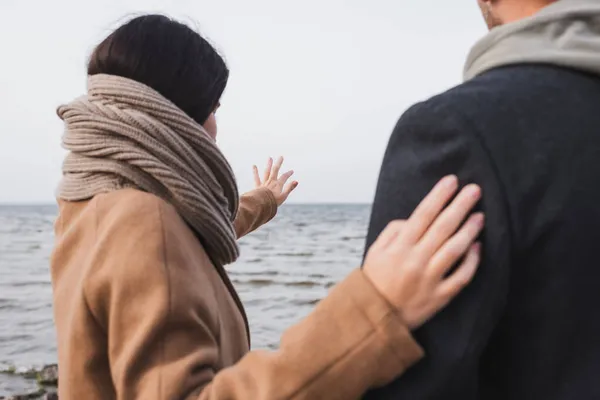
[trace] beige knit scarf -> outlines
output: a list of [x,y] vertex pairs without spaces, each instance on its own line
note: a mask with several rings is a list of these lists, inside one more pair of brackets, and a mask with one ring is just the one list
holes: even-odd
[[232,169],[213,140],[199,124],[156,91],[145,85],[132,80],[110,75],[95,75],[88,78],[88,94],[58,109],[58,114],[65,124],[63,146],[70,152],[63,163],[63,178],[58,191],[59,198],[69,201],[87,200],[98,194],[126,188],[136,188],[153,194],[172,204],[201,240],[213,262],[224,265],[235,261],[239,254],[233,223],[238,206],[238,191]]

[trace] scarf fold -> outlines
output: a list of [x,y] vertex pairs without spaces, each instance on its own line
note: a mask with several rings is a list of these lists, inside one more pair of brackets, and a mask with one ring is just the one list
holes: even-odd
[[121,77],[101,74],[88,77],[88,94],[58,109],[57,113],[66,125],[62,144],[69,152],[63,164],[63,178],[58,190],[58,197],[67,201],[87,200],[98,194],[126,188],[135,188],[156,195],[172,205],[200,238],[210,258],[217,264],[226,265],[236,260],[239,254],[233,222],[238,208],[238,189],[232,169],[213,140],[199,124],[155,90],[141,83]]
[[508,65],[540,63],[565,67],[600,75],[600,0],[558,0],[529,18],[494,28],[472,48],[467,60],[464,71],[464,79],[469,80],[492,69]]

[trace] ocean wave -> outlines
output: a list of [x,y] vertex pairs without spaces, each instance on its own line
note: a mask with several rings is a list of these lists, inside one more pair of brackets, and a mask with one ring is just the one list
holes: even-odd
[[320,286],[321,284],[320,282],[312,281],[296,281],[294,282],[286,282],[285,281],[284,286],[291,287],[311,287]]
[[281,257],[313,257],[315,253],[311,252],[280,252],[282,253],[277,253],[274,255]]

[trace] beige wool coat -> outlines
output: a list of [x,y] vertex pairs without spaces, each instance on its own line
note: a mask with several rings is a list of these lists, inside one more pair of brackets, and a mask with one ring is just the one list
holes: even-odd
[[[263,400],[285,399],[306,400],[359,398],[369,388],[386,384],[423,356],[422,350],[413,339],[398,310],[389,305],[359,268],[336,286],[308,317],[286,331],[278,351],[249,351],[249,331],[243,307],[224,269],[213,264],[207,255],[201,242],[172,206],[153,195],[131,188],[98,195],[87,201],[75,202],[59,201],[60,213],[55,225],[56,243],[51,262],[55,322],[58,338],[59,378],[59,399],[64,400],[158,399]],[[242,196],[235,226],[239,238],[275,217],[277,205],[271,191],[259,189]]]

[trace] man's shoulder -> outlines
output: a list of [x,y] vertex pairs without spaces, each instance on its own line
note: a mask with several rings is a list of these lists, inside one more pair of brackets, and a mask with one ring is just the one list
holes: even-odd
[[[561,87],[569,89],[578,84],[585,85],[589,83],[591,79],[597,81],[597,78],[580,72],[556,66],[531,64],[509,66],[489,71],[475,78],[455,86],[414,106],[411,112],[436,112],[453,110],[458,113],[471,114],[488,110],[499,111],[518,111],[518,108],[510,105],[522,103],[533,103],[538,99],[544,98],[551,94],[555,94]],[[498,104],[504,106],[498,108]]]
[[413,105],[404,112],[401,118],[401,123],[413,125],[428,124],[442,124],[451,122],[456,123],[457,116],[483,113],[502,97],[510,90],[506,84],[506,76],[494,74],[494,76],[485,76],[468,81],[453,87],[424,101],[421,101]]
[[[517,121],[549,111],[540,108],[542,104],[562,90],[571,91],[574,86],[587,84],[590,78],[580,73],[557,67],[537,65],[520,65],[495,69],[410,107],[401,117],[399,125],[438,130],[452,128],[456,130],[474,130],[483,135],[495,135],[497,127],[503,126],[507,120]],[[504,134],[510,136],[511,132],[518,133],[514,129]]]
[[[424,101],[420,102],[416,104],[408,110],[407,114],[419,112],[448,112],[452,110],[463,111],[490,107],[490,102],[495,102],[507,97],[516,90],[520,91],[523,90],[523,83],[531,83],[530,75],[535,72],[528,68],[507,68],[493,71],[457,85]],[[465,109],[463,105],[470,106],[470,109]]]

